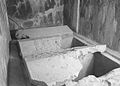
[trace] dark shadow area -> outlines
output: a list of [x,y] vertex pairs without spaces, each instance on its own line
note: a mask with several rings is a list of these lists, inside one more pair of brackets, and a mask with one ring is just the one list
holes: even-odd
[[100,53],[98,52],[96,53],[94,53],[94,63],[93,70],[93,74],[98,77],[103,75],[107,73],[116,68],[120,67],[120,65],[113,61],[107,57],[106,57]]
[[[110,59],[108,59],[110,58],[103,55],[99,52],[97,52],[93,54],[93,59],[90,59],[92,60],[88,62],[90,62],[88,68],[89,69],[82,70],[77,79],[76,80],[82,79],[84,77],[82,76],[95,75],[97,77],[99,77],[106,74],[107,73],[111,71],[116,68],[120,67],[120,65]],[[84,46],[88,46],[87,45],[74,38],[73,37],[72,46],[73,47]]]
[[22,65],[23,65],[23,62],[19,55],[18,49],[17,45],[18,45],[17,41],[14,41],[10,42],[10,57],[8,65],[8,86],[30,86],[29,79],[27,78]]
[[17,30],[11,30],[10,33],[12,40],[17,40],[16,36],[15,35]]
[[[63,16],[64,18],[63,18],[63,23],[64,23],[64,25],[68,25],[72,31],[74,31],[75,32],[76,31],[76,21],[77,21],[76,16],[75,16],[77,13],[76,7],[78,7],[76,5],[77,0],[64,0],[64,10],[63,10]],[[76,14],[74,15],[74,14]],[[74,21],[75,21],[75,22]]]
[[72,42],[72,46],[70,47],[74,47],[83,46],[87,46],[87,45],[74,38],[73,38]]

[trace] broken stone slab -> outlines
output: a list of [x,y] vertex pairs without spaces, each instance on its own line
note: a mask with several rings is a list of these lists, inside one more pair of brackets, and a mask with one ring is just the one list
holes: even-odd
[[[110,86],[107,84],[107,82],[104,81],[101,81],[99,78],[96,77],[94,75],[89,75],[89,76],[85,77],[77,82],[76,83],[74,82],[73,83],[75,83],[74,85],[71,84],[69,86]],[[68,86],[67,84],[66,86]],[[72,83],[72,82],[71,83]]]
[[106,50],[106,46],[104,45],[98,45],[94,46],[88,46],[80,47],[70,48],[62,50],[58,51],[60,52],[53,53],[53,55],[46,57],[45,58],[45,54],[43,58],[42,55],[39,55],[35,57],[29,58],[31,57],[25,58],[25,60],[26,64],[31,77],[31,79],[39,81],[43,81],[48,84],[48,86],[56,85],[56,83],[63,82],[67,80],[73,80],[77,77],[79,73],[83,68],[82,61],[85,61],[83,60],[88,57],[85,55],[87,55],[91,53],[100,52],[104,52]]
[[94,75],[90,75],[86,77],[85,77],[77,82],[70,81],[66,81],[65,84],[67,86],[120,86],[120,68],[115,68],[117,69],[114,69],[108,73],[100,77],[95,77]]

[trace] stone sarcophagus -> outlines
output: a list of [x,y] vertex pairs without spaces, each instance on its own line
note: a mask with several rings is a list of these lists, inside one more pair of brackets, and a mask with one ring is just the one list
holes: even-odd
[[[93,85],[89,85],[89,78],[97,80],[97,78],[95,77],[89,76],[88,75],[94,75],[100,77],[99,79],[106,73],[107,73],[113,69],[119,67],[119,61],[115,59],[107,57],[108,56],[106,53],[106,45],[87,45],[87,41],[86,43],[81,37],[81,39],[68,28],[70,27],[64,26],[60,26],[56,27],[53,27],[37,29],[33,29],[18,31],[17,33],[19,38],[19,44],[21,52],[21,54],[23,58],[25,67],[24,68],[27,73],[31,83],[37,86],[41,86],[41,82],[45,82],[47,86],[60,86],[64,85],[68,86],[84,86],[78,83],[81,82],[81,83],[87,81],[88,83],[88,84],[84,85],[85,86],[91,86]],[[30,36],[29,37],[29,39],[22,39],[20,38],[24,35]],[[83,77],[86,77],[87,75],[88,77],[88,79]],[[82,77],[84,80],[81,81]],[[105,77],[101,78],[104,79],[104,78]]]
[[[30,55],[33,53],[38,53],[36,52],[42,53],[46,52],[55,51],[59,50],[60,48],[64,48],[63,49],[71,47],[71,43],[73,38],[73,32],[70,30],[68,26],[60,26],[56,27],[42,28],[38,29],[40,28],[35,29],[31,29],[19,31],[16,33],[16,37],[21,40],[19,40],[19,41],[21,49],[21,51],[23,56]],[[30,37],[27,39],[22,39],[23,37],[24,36]]]

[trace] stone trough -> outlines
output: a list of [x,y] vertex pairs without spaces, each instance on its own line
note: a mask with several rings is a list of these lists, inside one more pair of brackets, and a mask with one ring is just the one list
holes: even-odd
[[[89,79],[89,77],[92,77],[91,79],[95,79],[94,81],[98,79],[100,80],[102,79],[98,77],[104,77],[105,74],[113,70],[114,69],[119,68],[120,64],[120,60],[113,55],[109,54],[107,51],[106,45],[101,45],[97,44],[93,45],[92,43],[88,43],[89,40],[85,40],[85,38],[81,36],[79,36],[71,31],[68,26],[59,26],[57,27],[41,28],[31,29],[19,31],[17,33],[17,38],[19,38],[19,43],[20,51],[22,58],[24,62],[24,66],[23,64],[25,75],[26,77],[31,84],[38,86],[42,86],[46,85],[51,86],[64,86],[62,85],[71,86],[84,86],[82,85],[78,82],[83,82],[87,81],[89,85],[84,85],[85,86],[94,86],[89,84],[90,79]],[[22,36],[27,36],[30,38],[28,39],[22,39],[21,40]],[[43,83],[44,81],[44,85],[40,85]],[[108,82],[107,84],[102,86],[107,86]],[[87,75],[94,75],[92,76],[94,77],[90,76]],[[88,77],[87,79],[83,77]],[[104,79],[105,82],[105,78],[101,78]],[[101,86],[103,85],[98,85]]]

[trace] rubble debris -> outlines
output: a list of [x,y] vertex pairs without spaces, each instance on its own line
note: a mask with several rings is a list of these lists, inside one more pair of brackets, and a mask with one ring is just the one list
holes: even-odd
[[64,84],[67,86],[120,86],[120,68],[117,68],[104,75],[100,77],[95,77],[94,75],[90,75],[86,77],[85,77],[77,82],[68,81]]

